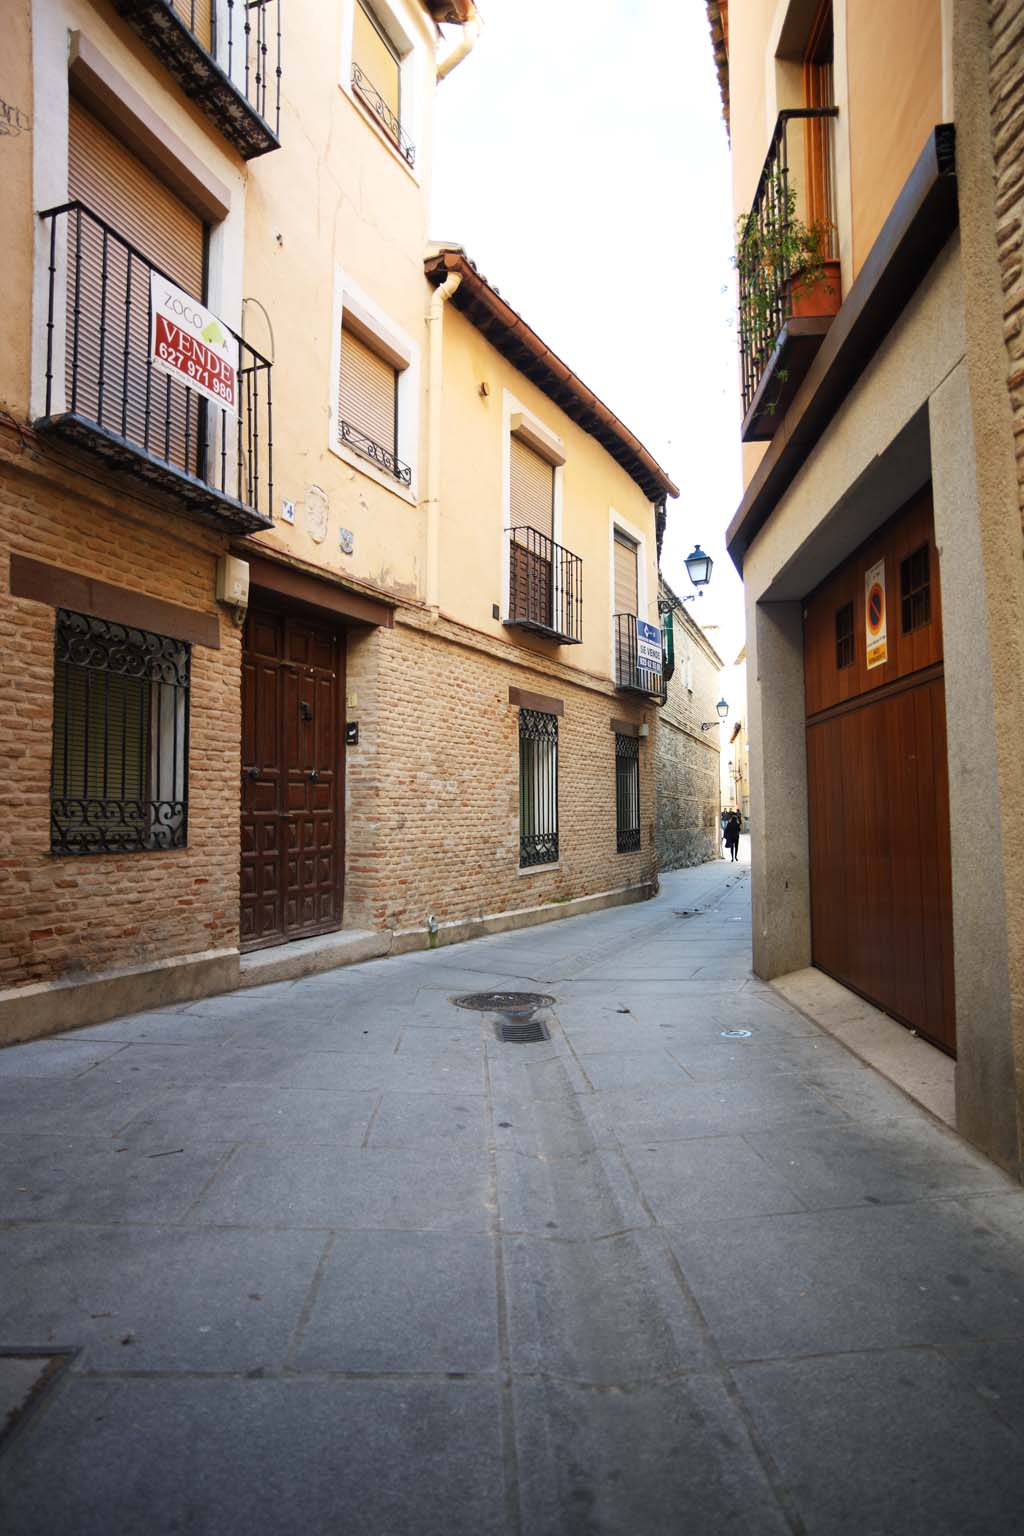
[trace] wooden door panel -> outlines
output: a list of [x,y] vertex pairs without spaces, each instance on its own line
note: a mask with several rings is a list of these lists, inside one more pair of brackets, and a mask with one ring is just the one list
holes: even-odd
[[932,680],[808,726],[808,768],[813,962],[949,1051],[955,1046],[951,937],[952,919],[945,784],[945,728],[942,678]]
[[330,625],[253,609],[247,623],[243,669],[242,938],[247,947],[327,931],[341,924],[340,845],[342,635]]

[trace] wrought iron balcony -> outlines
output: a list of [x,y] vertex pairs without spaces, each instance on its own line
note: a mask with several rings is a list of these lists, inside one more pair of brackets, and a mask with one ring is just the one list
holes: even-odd
[[[155,333],[151,279],[154,274],[178,292],[176,285],[113,228],[76,200],[39,215],[48,229],[49,271],[44,415],[34,425],[100,457],[111,468],[139,482],[170,493],[187,509],[234,532],[270,528],[273,507],[271,364],[226,325],[221,328],[234,343],[221,338],[237,359],[236,380],[223,382],[201,367],[204,351],[193,343],[180,366],[197,380],[195,387],[163,370],[154,360],[151,338]],[[223,407],[208,396],[215,393],[225,399]]]
[[740,223],[737,254],[744,441],[771,439],[808,369],[841,302],[833,163],[833,123],[836,107],[789,110],[779,114],[750,212]]
[[668,695],[663,670],[652,668],[641,663],[637,634],[637,615],[629,613],[614,614],[615,685],[621,690],[640,694],[663,703]]
[[414,168],[416,153],[415,147],[402,127],[400,120],[359,64],[353,61],[352,68],[352,86],[368,108],[373,113],[410,167]]
[[188,95],[247,160],[280,147],[281,53],[281,0],[116,0],[117,10],[140,35]]
[[519,526],[507,530],[509,582],[509,604],[506,624],[528,629],[557,639],[564,644],[577,644],[582,642],[582,560],[531,527]]
[[366,458],[407,487],[411,485],[412,475],[411,467],[399,459],[394,453],[378,444],[360,428],[342,419],[339,423],[339,436],[340,442]]

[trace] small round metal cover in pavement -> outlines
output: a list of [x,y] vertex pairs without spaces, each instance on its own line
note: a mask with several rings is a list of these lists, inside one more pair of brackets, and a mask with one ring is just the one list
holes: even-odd
[[751,1038],[753,1032],[748,1029],[738,1028],[736,1029],[727,1029],[720,1032],[722,1038],[731,1039],[740,1039]]
[[455,1005],[466,1009],[489,1013],[493,1012],[514,1016],[531,1014],[540,1009],[551,1007],[556,999],[548,995],[526,992],[482,992],[459,996],[452,999]]

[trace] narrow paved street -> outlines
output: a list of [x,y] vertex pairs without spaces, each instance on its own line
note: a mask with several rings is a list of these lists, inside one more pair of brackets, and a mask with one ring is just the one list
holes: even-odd
[[[666,876],[657,901],[112,1023],[1,1052],[0,1346],[77,1351],[5,1443],[0,1475],[0,1526],[8,1536],[119,1536],[124,1533],[404,1536],[710,1533],[992,1533],[1019,1529],[1024,1497],[1024,1191],[750,975],[746,868],[719,863]],[[500,1044],[494,1016],[453,1007],[453,996],[487,989],[546,993],[550,1042]]]

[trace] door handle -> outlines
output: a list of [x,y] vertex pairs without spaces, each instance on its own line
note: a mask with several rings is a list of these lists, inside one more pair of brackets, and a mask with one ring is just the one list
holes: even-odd
[[312,782],[318,781],[319,775],[318,771],[314,769],[307,772],[307,778]]
[[257,767],[251,767],[245,770],[244,769],[245,776],[251,780],[255,780],[259,777],[261,770]]

